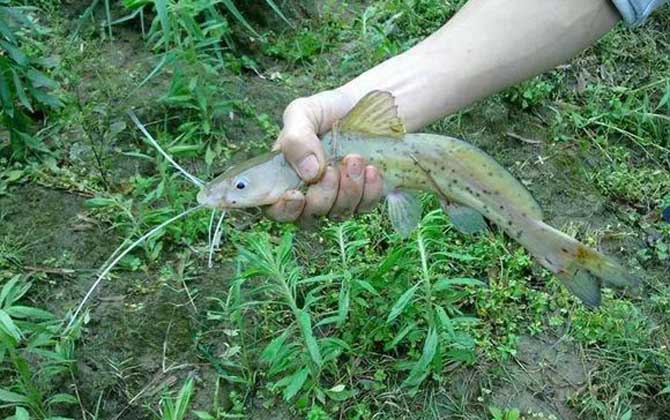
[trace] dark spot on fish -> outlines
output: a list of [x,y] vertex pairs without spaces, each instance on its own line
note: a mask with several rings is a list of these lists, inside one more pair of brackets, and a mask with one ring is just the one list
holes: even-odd
[[502,205],[499,206],[500,210],[504,210],[504,206]]
[[441,170],[445,170],[445,166],[444,165],[440,167]]
[[576,257],[579,261],[583,261],[589,257],[590,255],[590,250],[581,245],[577,247],[576,256]]
[[550,265],[554,265],[552,261],[548,258],[546,257],[544,258],[546,262]]
[[453,167],[451,170],[451,173],[455,173],[456,171]]
[[491,177],[493,176],[493,173],[489,171],[487,175]]
[[522,217],[526,218],[524,217],[527,217],[527,213],[523,212],[522,211],[522,215],[521,213]]
[[508,222],[509,227],[510,226],[512,225],[512,221],[510,219]]
[[236,200],[232,200],[231,203],[231,204],[235,204],[238,202]]
[[564,253],[569,253],[569,251],[565,248],[561,248],[561,251]]

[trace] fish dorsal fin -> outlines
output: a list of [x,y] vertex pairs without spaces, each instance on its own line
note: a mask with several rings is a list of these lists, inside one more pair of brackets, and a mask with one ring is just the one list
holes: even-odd
[[474,209],[465,206],[447,202],[446,200],[441,200],[441,206],[444,212],[448,214],[453,226],[461,233],[468,235],[489,230],[488,226],[482,215]]
[[387,195],[388,209],[391,223],[395,230],[404,238],[408,237],[421,220],[422,209],[420,200],[416,194],[412,192],[403,190],[396,190]]
[[381,136],[399,138],[403,136],[406,132],[403,121],[399,118],[395,99],[391,93],[386,91],[374,90],[365,95],[349,112],[342,120],[338,122],[337,127],[341,132],[351,132],[375,136]]

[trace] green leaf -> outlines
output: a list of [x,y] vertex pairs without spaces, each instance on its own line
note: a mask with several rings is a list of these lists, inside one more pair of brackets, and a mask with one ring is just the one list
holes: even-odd
[[340,324],[346,321],[349,312],[350,302],[350,285],[349,281],[344,280],[342,283],[340,290],[338,301],[338,316]]
[[7,40],[9,42],[13,44],[17,44],[17,41],[12,30],[7,25],[3,16],[2,17],[3,11],[4,10],[0,9],[0,35],[4,36]]
[[6,305],[10,305],[16,300],[12,299],[7,298],[13,294],[14,288],[20,280],[21,276],[19,275],[15,275],[5,284],[0,292],[0,308]]
[[322,363],[322,360],[319,348],[311,328],[311,319],[308,313],[302,310],[298,310],[297,316],[297,320],[301,330],[309,353],[312,360],[316,365],[320,367]]
[[394,320],[401,314],[405,307],[409,304],[413,297],[420,283],[418,283],[412,287],[405,292],[400,297],[395,303],[391,309],[387,319],[387,323],[390,323]]
[[290,330],[286,329],[281,335],[273,339],[266,347],[263,351],[260,356],[261,360],[267,363],[273,363],[283,347]]
[[216,417],[213,416],[209,413],[204,411],[194,410],[193,409],[193,413],[198,419],[205,420],[216,420]]
[[168,15],[168,9],[167,0],[156,0],[154,1],[157,14],[161,23],[163,39],[165,44],[166,49],[169,48],[170,31],[170,27]]
[[276,14],[286,23],[292,28],[294,27],[291,23],[282,12],[281,10],[276,4],[273,0],[265,0],[266,2],[274,12]]
[[437,292],[449,289],[453,286],[464,286],[483,287],[487,285],[479,280],[471,278],[445,278],[437,281],[433,286],[433,291]]
[[25,92],[25,89],[21,80],[17,72],[13,68],[12,70],[15,88],[15,92],[19,99],[22,105],[31,112],[33,112],[33,109],[29,100]]
[[84,205],[89,208],[99,208],[110,207],[116,205],[116,200],[108,198],[99,197],[95,197],[84,201]]
[[16,305],[5,308],[5,310],[11,317],[16,318],[23,318],[41,320],[50,320],[55,318],[54,315],[47,311],[37,308],[30,307],[26,306]]
[[6,420],[30,420],[30,416],[28,412],[25,408],[18,406],[16,407],[15,408],[15,414],[11,417],[10,417]]
[[77,404],[78,400],[73,396],[69,394],[63,393],[58,393],[60,394],[56,394],[49,398],[47,403],[48,405],[59,404]]
[[16,46],[3,40],[0,40],[0,46],[6,51],[10,58],[20,66],[27,66],[29,63],[28,57],[24,54],[22,50]]
[[436,353],[438,342],[438,335],[435,328],[431,327],[429,330],[423,349],[422,355],[412,369],[407,379],[403,382],[403,386],[412,387],[416,387],[423,381],[430,371],[430,364]]
[[450,337],[454,337],[454,331],[452,321],[449,317],[445,310],[440,305],[435,305],[435,309],[437,313],[439,322],[441,324],[442,328],[446,330]]
[[377,290],[367,281],[363,280],[354,280],[355,284],[360,287],[372,294],[376,296],[380,296]]
[[400,331],[399,331],[391,342],[385,345],[384,349],[387,351],[392,349],[397,346],[400,342],[407,334],[413,330],[416,325],[416,322],[412,322],[408,324]]
[[439,252],[434,255],[436,255],[445,256],[458,261],[467,262],[475,261],[479,260],[479,258],[466,254],[459,253],[453,252],[445,251],[443,252]]
[[31,86],[27,86],[30,93],[34,98],[38,102],[43,105],[53,108],[58,108],[63,107],[63,103],[60,99],[53,95],[44,92]]
[[32,82],[33,87],[38,88],[43,87],[50,90],[59,88],[58,85],[59,84],[42,72],[31,67],[26,73],[26,77]]
[[243,26],[256,37],[261,37],[251,26],[234,4],[232,0],[222,0],[222,2],[228,10],[228,12],[232,14],[239,23]]
[[20,341],[22,337],[21,331],[20,330],[13,321],[9,314],[4,310],[0,309],[0,329],[10,336],[14,338],[16,341]]
[[167,148],[167,150],[168,154],[173,155],[171,156],[182,154],[186,154],[190,152],[198,152],[202,146],[198,145],[177,145]]
[[288,384],[284,390],[283,394],[284,400],[288,401],[296,395],[300,390],[303,386],[309,374],[308,368],[304,368],[290,376]]
[[3,112],[11,118],[14,117],[15,110],[14,109],[13,95],[9,87],[9,83],[5,78],[2,70],[0,67],[0,103],[3,108]]
[[354,396],[355,394],[354,390],[345,389],[345,385],[341,384],[335,386],[328,390],[325,390],[326,395],[331,399],[335,401],[344,401]]
[[12,392],[2,388],[0,388],[0,401],[7,403],[26,403],[29,401],[28,397],[17,393]]

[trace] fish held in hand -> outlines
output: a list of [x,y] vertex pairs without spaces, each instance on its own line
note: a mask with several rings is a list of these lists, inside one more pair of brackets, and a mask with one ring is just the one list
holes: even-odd
[[[392,226],[404,237],[408,236],[421,220],[421,205],[416,193],[422,190],[437,194],[454,227],[463,233],[470,234],[487,228],[486,219],[496,224],[531,253],[539,263],[557,276],[567,288],[589,306],[597,306],[601,299],[601,280],[618,287],[637,286],[637,279],[630,275],[616,262],[545,223],[540,207],[524,186],[496,161],[475,146],[454,138],[431,134],[407,134],[392,96],[389,92],[373,91],[367,95],[321,139],[328,160],[337,161],[347,154],[359,154],[380,170],[384,183],[384,193]],[[225,209],[264,206],[277,202],[285,191],[302,187],[302,181],[280,152],[270,152],[234,166],[202,188],[198,195],[198,202],[207,207]]]

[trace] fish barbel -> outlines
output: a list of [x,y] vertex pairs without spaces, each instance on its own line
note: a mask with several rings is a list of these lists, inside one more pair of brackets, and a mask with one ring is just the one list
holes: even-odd
[[[468,234],[487,229],[485,218],[497,225],[529,251],[539,263],[557,276],[567,288],[589,306],[597,306],[601,299],[601,280],[617,287],[632,287],[638,281],[616,262],[543,222],[542,211],[527,189],[495,160],[473,145],[454,138],[431,134],[408,134],[398,116],[394,98],[389,92],[373,91],[368,94],[321,139],[328,160],[336,161],[349,154],[358,154],[380,170],[383,178],[385,197],[392,226],[406,238],[419,223],[422,211],[417,191],[427,191],[437,194],[452,223],[460,231]],[[274,204],[288,190],[299,188],[304,184],[281,153],[276,151],[258,156],[231,168],[204,186],[198,194],[198,202],[208,207],[225,209],[254,207]]]

